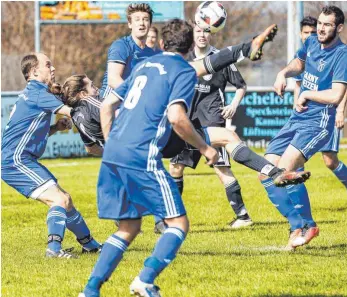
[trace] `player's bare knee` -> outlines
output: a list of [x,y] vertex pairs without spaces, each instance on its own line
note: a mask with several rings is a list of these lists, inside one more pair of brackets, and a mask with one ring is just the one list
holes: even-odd
[[183,231],[187,234],[189,230],[189,221],[187,216],[186,215],[184,216],[174,218],[166,219],[165,220],[166,224],[170,227],[177,228],[181,229]]
[[324,157],[323,157],[326,167],[330,169],[330,170],[334,170],[338,167],[339,163],[339,161],[336,155],[328,154],[330,155],[324,155]]
[[183,176],[184,170],[184,165],[180,164],[176,164],[170,163],[169,170],[170,175],[173,177],[179,177]]

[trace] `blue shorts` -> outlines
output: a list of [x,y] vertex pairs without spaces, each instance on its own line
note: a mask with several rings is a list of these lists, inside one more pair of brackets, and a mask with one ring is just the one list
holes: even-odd
[[186,214],[182,199],[177,186],[173,179],[165,170],[161,170],[150,172],[145,170],[141,171],[122,167],[106,162],[102,162],[99,175],[97,194],[98,206],[98,214],[99,218],[106,219],[120,220],[125,219],[137,219],[143,216],[152,214],[162,218],[172,218],[181,216]]
[[[41,164],[37,162],[37,159],[29,157],[21,158],[15,162],[2,162],[1,177],[7,184],[15,189],[20,193],[28,198],[30,197],[35,199],[46,189],[45,186],[56,184],[57,180],[49,171],[46,167]],[[40,193],[37,192],[38,189]]]
[[325,145],[318,151],[322,152],[333,152],[338,153],[339,149],[340,135],[341,130],[339,129],[335,126],[333,131],[334,132],[329,135],[330,136],[329,140],[328,137],[327,137]]
[[283,127],[279,132],[270,142],[265,154],[273,154],[281,156],[290,144],[291,145],[298,149],[302,153],[304,157],[308,160],[325,145],[329,137],[333,132],[333,127],[329,127],[323,128],[315,125],[311,125],[308,121],[301,121],[303,122],[289,120]]

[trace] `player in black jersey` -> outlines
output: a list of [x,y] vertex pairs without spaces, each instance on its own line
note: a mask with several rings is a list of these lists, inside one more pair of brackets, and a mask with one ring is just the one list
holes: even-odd
[[100,119],[100,112],[101,100],[99,97],[99,91],[97,87],[95,87],[93,83],[86,75],[82,74],[83,75],[74,75],[68,78],[63,85],[62,90],[62,95],[64,103],[72,108],[71,117],[74,124],[78,130],[82,140],[84,143],[86,151],[90,154],[97,156],[102,156],[103,148],[105,141],[101,130]]
[[[234,64],[215,73],[200,77],[195,87],[195,92],[190,112],[190,118],[195,128],[206,127],[225,127],[226,119],[231,119],[233,116],[246,91],[246,84],[242,76]],[[228,225],[232,228],[237,228],[249,226],[253,223],[249,216],[242,199],[240,185],[230,169],[229,155],[224,147],[219,147],[219,160],[214,166],[215,172],[224,186],[228,200],[236,215],[236,219]],[[172,159],[170,165],[170,173],[175,180],[181,192],[183,191],[183,173],[186,166],[195,169],[199,162],[201,155],[199,151],[195,149],[187,147],[179,154]],[[196,26],[194,28],[194,40],[195,44],[194,48],[188,55],[188,61],[195,61],[219,52],[219,50],[210,45],[211,33],[205,31]],[[228,82],[236,87],[236,93],[232,104],[225,106],[224,90]]]

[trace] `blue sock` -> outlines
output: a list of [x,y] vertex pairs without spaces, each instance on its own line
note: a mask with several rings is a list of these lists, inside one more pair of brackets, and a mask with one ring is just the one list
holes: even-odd
[[160,222],[164,220],[163,219],[157,216],[154,216],[155,221],[155,225],[156,224]]
[[286,188],[277,187],[273,184],[273,180],[270,178],[261,182],[265,188],[268,194],[268,196],[271,201],[276,207],[281,214],[288,219],[290,225],[291,231],[304,227],[304,222],[302,218],[298,212],[294,207],[290,199]]
[[48,238],[48,248],[54,252],[58,252],[61,248],[61,243],[64,237],[64,235],[66,227],[66,210],[62,207],[58,206],[54,206],[49,209],[47,216]]
[[346,188],[347,188],[347,169],[346,165],[342,162],[340,161],[338,166],[333,172]]
[[111,275],[118,265],[122,258],[124,253],[129,245],[127,241],[113,234],[113,235],[108,238],[104,244],[96,264],[95,265],[91,275],[85,288],[83,292],[85,293],[86,297],[99,297],[100,293],[100,289],[103,283],[108,280]]
[[[291,201],[294,206],[303,219],[305,224],[309,227],[315,227],[316,225],[315,221],[314,221],[312,216],[310,202],[307,190],[305,185],[302,183],[303,184],[294,185],[290,185],[286,187],[288,193]],[[303,171],[304,169],[305,168],[301,168],[296,171]]]
[[146,283],[153,284],[155,279],[160,273],[163,270],[173,261],[176,256],[176,254],[179,249],[185,238],[185,233],[181,229],[172,227],[168,227],[164,233],[159,239],[156,244],[155,248],[151,256],[144,261],[144,267],[141,272],[139,276],[141,281]]
[[71,211],[67,212],[67,228],[76,235],[77,239],[77,240],[82,246],[88,250],[91,250],[100,247],[100,243],[94,240],[92,236],[90,235],[90,231],[85,222],[81,214],[74,207]]

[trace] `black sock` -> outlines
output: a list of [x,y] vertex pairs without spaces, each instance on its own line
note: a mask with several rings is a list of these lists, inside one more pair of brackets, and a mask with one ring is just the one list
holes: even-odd
[[237,180],[233,182],[233,183],[225,185],[225,187],[227,198],[233,210],[238,218],[243,216],[246,215],[248,216],[247,211],[244,204],[241,193],[241,188]]
[[255,153],[248,147],[247,147],[245,143],[240,143],[233,151],[231,154],[231,158],[235,161],[246,166],[247,167],[270,177],[275,177],[283,171],[275,166],[263,157]]
[[182,176],[180,177],[173,177],[173,178],[175,182],[178,187],[180,193],[182,196],[184,185],[184,177]]
[[249,57],[250,54],[251,42],[247,43],[228,47],[221,50],[217,53],[206,57],[203,60],[204,65],[207,72],[211,74],[215,73],[225,68],[234,63],[241,61],[245,57]]

